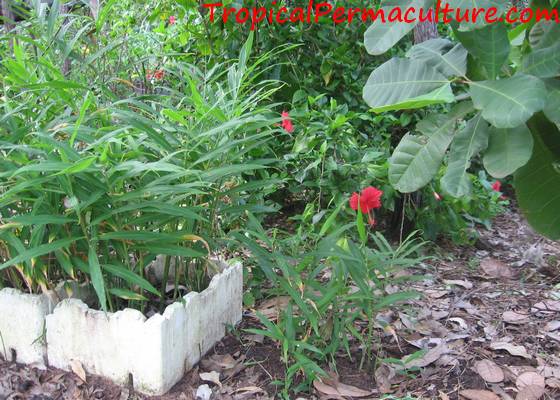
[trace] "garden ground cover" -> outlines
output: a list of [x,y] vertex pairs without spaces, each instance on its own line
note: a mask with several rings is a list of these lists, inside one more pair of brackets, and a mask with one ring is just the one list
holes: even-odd
[[[424,294],[421,299],[408,302],[404,307],[382,313],[376,318],[388,323],[380,340],[380,356],[398,359],[423,348],[428,351],[412,362],[423,369],[400,375],[390,363],[376,369],[358,370],[359,348],[352,348],[353,360],[341,353],[337,359],[337,372],[332,371],[333,381],[314,382],[312,393],[293,394],[293,398],[311,399],[354,398],[379,399],[385,394],[398,398],[459,399],[459,392],[466,399],[534,399],[538,393],[542,399],[556,399],[560,394],[560,301],[555,300],[554,286],[560,282],[560,244],[546,239],[533,232],[513,206],[495,220],[491,229],[479,229],[480,237],[474,247],[458,246],[450,242],[441,242],[429,252],[438,256],[406,272],[430,277],[408,285]],[[197,389],[201,395],[205,384],[212,390],[212,399],[272,399],[279,393],[274,381],[283,379],[284,370],[280,350],[275,343],[261,336],[246,332],[246,328],[259,326],[256,310],[273,320],[287,301],[281,297],[266,300],[246,309],[242,324],[221,341],[205,359],[166,395],[155,399],[196,399]],[[3,361],[0,365],[0,398],[13,399],[26,398],[38,400],[57,399],[148,399],[126,388],[122,389],[101,378],[84,374],[77,366],[72,373],[51,369],[44,371]]]

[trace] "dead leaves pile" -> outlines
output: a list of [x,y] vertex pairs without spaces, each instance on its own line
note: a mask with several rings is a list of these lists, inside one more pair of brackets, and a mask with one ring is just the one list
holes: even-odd
[[[471,255],[461,254],[462,249],[455,249],[456,258],[436,261],[437,271],[431,276],[413,287],[424,294],[423,299],[413,302],[407,311],[386,313],[380,318],[384,325],[384,347],[403,348],[410,354],[414,349],[424,351],[420,357],[401,356],[401,365],[387,364],[375,372],[377,390],[381,393],[411,393],[419,397],[446,400],[450,398],[485,400],[531,400],[560,398],[560,286],[556,287],[538,273],[547,263],[547,255],[554,262],[560,255],[560,245],[536,237],[515,214],[508,229],[486,232],[488,246],[486,250],[471,250]],[[417,379],[403,379],[401,371],[413,367],[421,368]],[[560,275],[560,262],[556,269]]]
[[342,400],[346,398],[356,398],[358,399],[369,398],[378,391],[370,391],[361,389],[357,387],[345,384],[340,382],[338,376],[332,372],[329,377],[321,380],[319,379],[314,380],[313,385],[320,395],[320,400]]
[[48,370],[36,367],[4,362],[0,361],[0,399],[13,400],[27,399],[42,400],[73,400],[96,399],[119,399],[121,394],[121,388],[102,382],[88,383],[84,369],[79,362],[73,361],[71,367],[74,372],[67,372],[56,370]]

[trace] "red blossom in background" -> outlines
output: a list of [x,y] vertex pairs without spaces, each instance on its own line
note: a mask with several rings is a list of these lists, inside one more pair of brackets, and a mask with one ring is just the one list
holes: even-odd
[[174,16],[170,16],[169,19],[169,23],[170,25],[174,25],[176,22],[176,17]]
[[435,200],[440,201],[442,200],[442,198],[440,194],[434,191],[433,193]]
[[383,191],[371,186],[370,187],[364,188],[359,195],[356,191],[350,196],[349,204],[352,209],[356,211],[360,209],[362,213],[368,215],[368,223],[372,226],[374,226],[376,222],[374,218],[373,210],[382,207],[381,198],[382,194],[383,196]]
[[146,77],[146,79],[150,80],[153,79],[157,80],[161,80],[163,79],[165,75],[165,71],[161,69],[159,70],[154,71],[150,70],[147,70]]
[[287,111],[283,111],[281,115],[282,117],[282,121],[281,125],[284,130],[289,133],[291,133],[294,131],[294,127],[292,123],[291,119],[288,112]]
[[[498,180],[494,182],[491,187],[494,191],[499,192],[501,192],[501,182]],[[499,197],[501,198],[499,199],[503,200],[507,200],[507,197],[503,195]]]

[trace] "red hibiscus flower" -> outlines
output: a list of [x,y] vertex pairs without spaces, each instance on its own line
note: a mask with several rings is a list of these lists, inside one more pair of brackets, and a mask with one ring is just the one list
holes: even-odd
[[[492,187],[493,190],[497,192],[501,192],[501,182],[498,180],[494,182],[491,187]],[[507,197],[503,195],[501,195],[500,198],[502,200],[507,200]]]
[[169,19],[169,23],[170,25],[174,25],[176,22],[176,17],[174,16],[170,16]]
[[381,201],[382,191],[374,187],[370,186],[362,190],[363,191],[359,194],[355,191],[350,198],[349,203],[351,208],[356,211],[359,209],[363,214],[367,214],[368,217],[368,221],[371,226],[374,226],[376,222],[374,218],[373,210],[381,207],[382,205]]
[[157,80],[161,80],[163,79],[165,75],[165,71],[160,69],[160,70],[153,71],[151,70],[147,70],[146,77],[146,79],[150,80],[153,79]]
[[284,130],[289,133],[291,133],[294,131],[294,127],[292,123],[291,119],[288,112],[287,111],[283,111],[281,115],[282,117],[282,121],[281,125]]

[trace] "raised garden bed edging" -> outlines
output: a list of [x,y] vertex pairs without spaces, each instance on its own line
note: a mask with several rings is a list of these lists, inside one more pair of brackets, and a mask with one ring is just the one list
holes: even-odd
[[46,316],[46,340],[49,365],[70,371],[72,360],[79,361],[87,372],[104,376],[120,384],[128,384],[132,380],[135,389],[146,394],[157,395],[164,394],[183,377],[184,373],[195,365],[208,350],[226,334],[226,327],[239,323],[242,316],[243,273],[241,263],[235,263],[213,277],[208,287],[200,293],[192,292],[183,297],[183,301],[170,304],[163,313],[147,318],[138,310],[126,309],[113,314],[91,309],[81,301],[76,299],[63,300],[57,305],[52,314]]
[[36,295],[26,294],[11,288],[0,289],[0,353],[8,360],[17,361],[13,357],[14,351],[18,362],[34,364],[44,367],[47,353],[44,341],[45,325],[45,317],[54,309],[54,303],[45,295]]

